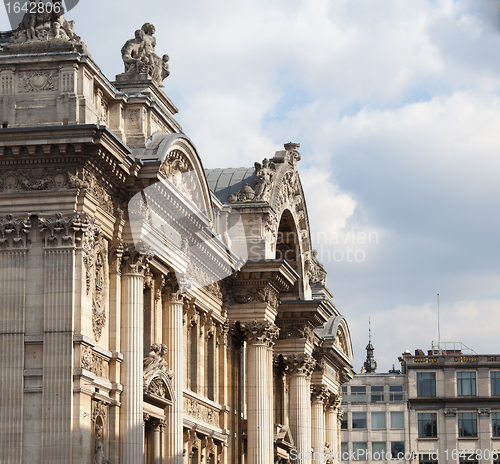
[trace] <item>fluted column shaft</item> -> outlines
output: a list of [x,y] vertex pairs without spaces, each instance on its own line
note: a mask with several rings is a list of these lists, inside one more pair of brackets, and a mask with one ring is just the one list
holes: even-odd
[[248,464],[273,464],[273,445],[272,412],[273,399],[272,388],[272,348],[274,340],[278,336],[279,329],[273,324],[265,322],[261,323],[255,321],[250,324],[242,324],[241,326],[246,336],[248,344],[248,399],[247,404]]
[[311,451],[310,422],[310,398],[309,387],[310,381],[304,373],[298,372],[293,374],[290,379],[290,429],[295,442],[295,447],[298,453],[306,453]]
[[153,443],[153,463],[156,464],[162,464],[161,447],[161,437],[162,435],[161,430],[161,426],[158,420],[158,424],[154,430]]
[[182,464],[183,460],[183,401],[184,379],[184,367],[185,363],[184,359],[183,338],[183,303],[176,294],[166,294],[163,303],[163,313],[162,317],[163,325],[162,335],[168,347],[167,358],[168,365],[173,372],[173,377],[172,382],[175,396],[173,404],[171,408],[167,408],[166,431],[166,455],[170,464]]
[[326,440],[330,446],[329,452],[334,459],[337,452],[337,442],[338,440],[337,435],[338,431],[337,426],[337,411],[332,407],[328,407],[325,413],[326,429]]
[[122,382],[123,386],[122,401],[122,464],[137,464],[144,461],[143,412],[143,335],[144,331],[143,324],[143,275],[136,273],[122,275],[122,350],[124,358],[122,364]]
[[322,385],[314,385],[312,389],[311,399],[312,403],[311,409],[312,441],[312,445],[314,453],[313,456],[313,464],[324,464],[323,454],[325,447],[325,424],[324,401],[328,393],[326,387]]
[[311,356],[305,355],[299,355],[284,358],[285,362],[288,365],[290,374],[290,388],[289,392],[290,402],[290,410],[289,414],[290,428],[295,444],[295,448],[297,452],[298,462],[305,461],[304,459],[311,450],[312,445],[311,440],[311,407],[310,384],[310,377],[315,365],[315,361]]

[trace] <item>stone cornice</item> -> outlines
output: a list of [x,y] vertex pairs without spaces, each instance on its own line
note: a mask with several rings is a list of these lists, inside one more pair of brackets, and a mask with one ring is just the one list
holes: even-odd
[[[118,186],[123,186],[131,176],[135,178],[139,167],[130,156],[130,149],[105,126],[89,124],[85,125],[14,128],[0,129],[0,144],[3,156],[0,160],[0,170],[5,166],[9,170],[32,165],[39,167],[64,164],[83,164],[85,158],[90,156]],[[47,144],[48,139],[51,143]]]
[[329,318],[332,314],[331,310],[326,301],[313,299],[314,300],[281,300],[279,306],[278,315],[275,322],[281,327],[293,326],[298,324],[301,325],[308,325],[312,328],[323,325]]

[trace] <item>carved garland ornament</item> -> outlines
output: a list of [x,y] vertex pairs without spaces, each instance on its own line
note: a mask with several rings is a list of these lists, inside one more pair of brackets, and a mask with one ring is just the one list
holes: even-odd
[[59,74],[58,70],[47,70],[45,71],[39,71],[21,72],[20,75],[19,88],[20,92],[30,92],[53,91],[59,90]]

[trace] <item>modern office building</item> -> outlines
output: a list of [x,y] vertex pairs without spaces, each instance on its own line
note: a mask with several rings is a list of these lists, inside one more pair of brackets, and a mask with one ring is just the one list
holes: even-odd
[[341,426],[341,437],[342,461],[389,462],[392,457],[403,456],[409,449],[408,415],[405,386],[405,375],[394,369],[387,373],[376,373],[377,364],[374,358],[374,348],[370,340],[366,348],[367,352],[367,358],[364,364],[362,373],[355,376],[349,383],[343,386],[343,397],[342,406],[344,413]]
[[436,462],[449,463],[487,463],[500,462],[500,455],[494,451],[500,450],[500,355],[479,355],[459,344],[443,344],[425,353],[421,350],[416,350],[414,357],[408,352],[402,354],[401,361],[402,369],[405,376],[405,389],[408,393],[409,424],[410,432],[410,450],[418,455],[418,461],[423,464]]

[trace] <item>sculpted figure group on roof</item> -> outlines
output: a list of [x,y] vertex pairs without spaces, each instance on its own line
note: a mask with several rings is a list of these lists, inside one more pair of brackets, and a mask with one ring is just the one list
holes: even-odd
[[146,74],[152,78],[155,82],[161,84],[165,78],[170,75],[168,62],[170,58],[166,54],[161,58],[155,53],[156,39],[153,35],[155,32],[155,26],[149,23],[145,23],[141,29],[135,31],[135,38],[127,41],[121,51],[125,67],[125,74]]
[[12,42],[17,43],[21,43],[33,41],[56,40],[68,41],[73,40],[79,41],[80,39],[74,32],[74,21],[67,21],[64,17],[65,10],[60,1],[48,2],[49,3],[31,1],[26,6],[26,11],[23,19],[13,34]]

